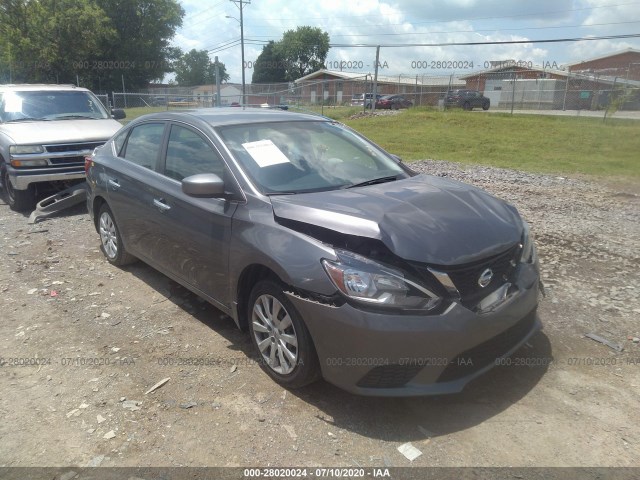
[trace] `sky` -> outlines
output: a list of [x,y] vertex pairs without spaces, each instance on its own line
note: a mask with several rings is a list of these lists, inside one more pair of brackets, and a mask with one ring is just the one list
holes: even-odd
[[[243,8],[245,47],[246,82],[251,81],[253,63],[262,50],[262,45],[270,40],[279,41],[284,32],[306,25],[320,28],[329,34],[331,46],[327,57],[328,69],[367,73],[374,73],[376,46],[381,44],[378,75],[403,76],[434,76],[466,73],[485,69],[491,61],[513,60],[528,65],[561,68],[565,65],[629,48],[640,49],[640,38],[598,40],[567,43],[533,43],[502,45],[421,47],[406,44],[447,43],[553,39],[631,34],[640,34],[640,1],[623,0],[516,0],[339,0],[253,0]],[[174,38],[173,44],[184,50],[205,49],[225,64],[231,82],[239,83],[241,79],[241,60],[239,7],[232,0],[180,0],[186,12],[182,27]]]

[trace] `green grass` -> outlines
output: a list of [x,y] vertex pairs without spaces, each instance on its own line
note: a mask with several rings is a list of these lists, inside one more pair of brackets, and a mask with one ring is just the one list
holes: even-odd
[[[467,112],[459,110],[439,111],[421,107],[409,109],[396,116],[365,117],[351,120],[350,116],[363,109],[352,107],[324,107],[323,114],[345,123],[391,152],[406,160],[435,159],[519,169],[527,171],[564,174],[580,174],[637,179],[640,175],[640,120],[609,119],[605,124],[600,118],[554,116],[550,115],[513,115],[497,113]],[[163,110],[163,106],[127,109],[127,121],[145,113]],[[320,106],[309,109],[320,114]]]
[[408,109],[399,116],[387,116],[353,119],[337,118],[371,139],[387,150],[409,161],[423,159],[439,159],[471,164],[480,164],[538,172],[570,174],[583,174],[616,177],[640,177],[640,121],[615,119],[603,123],[601,119],[596,118],[535,115],[486,114],[453,110],[443,112],[422,108]]

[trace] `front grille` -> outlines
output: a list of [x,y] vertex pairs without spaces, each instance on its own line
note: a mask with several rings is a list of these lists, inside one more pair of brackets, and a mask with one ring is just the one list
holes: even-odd
[[456,380],[472,374],[491,364],[493,364],[522,340],[531,330],[535,324],[536,314],[536,310],[535,309],[513,326],[492,338],[474,347],[459,354],[449,362],[449,364],[439,377],[437,382],[444,382]]
[[[435,277],[428,271],[429,267],[441,272],[448,274],[461,296],[460,302],[469,309],[474,310],[480,301],[508,281],[514,282],[513,277],[521,250],[520,244],[516,244],[502,253],[473,262],[460,265],[427,265],[421,264],[416,266],[422,276],[430,280]],[[486,269],[491,269],[493,276],[491,281],[486,287],[481,287],[478,282],[479,278]]]
[[[511,264],[517,262],[516,256],[519,251],[519,245],[515,245],[508,250],[500,254],[469,264],[441,268],[437,268],[448,274],[463,297],[473,295],[480,291],[484,296],[495,287],[502,285],[509,278],[516,266]],[[488,286],[483,288],[477,283],[480,275],[487,269],[491,269],[493,273],[493,277],[492,281]]]
[[401,365],[393,364],[391,365],[379,366],[372,369],[358,381],[357,386],[363,388],[398,388],[403,386],[419,373],[423,366],[416,365]]
[[49,161],[52,165],[76,165],[80,164],[84,165],[84,156],[74,156],[72,157],[68,157],[50,158]]
[[45,145],[46,151],[50,153],[73,152],[87,150],[91,151],[96,148],[104,144],[104,142],[89,142],[85,143],[62,144],[52,145]]

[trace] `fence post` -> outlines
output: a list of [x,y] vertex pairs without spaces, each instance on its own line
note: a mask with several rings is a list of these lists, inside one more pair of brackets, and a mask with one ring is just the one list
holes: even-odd
[[514,106],[515,96],[516,79],[516,75],[515,70],[512,75],[512,92],[511,111],[511,115],[513,115]]

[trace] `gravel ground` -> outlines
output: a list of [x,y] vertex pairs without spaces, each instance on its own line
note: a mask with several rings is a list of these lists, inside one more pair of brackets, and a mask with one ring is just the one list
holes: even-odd
[[[0,466],[415,466],[637,466],[640,453],[638,427],[638,397],[640,381],[639,312],[640,199],[637,184],[611,184],[483,167],[464,167],[447,162],[425,161],[411,164],[417,170],[469,182],[515,204],[536,234],[546,292],[538,311],[546,329],[515,355],[511,365],[497,367],[456,395],[429,398],[385,399],[355,397],[323,382],[293,392],[275,385],[256,365],[248,336],[236,330],[232,320],[141,262],[120,270],[108,264],[98,249],[98,238],[82,205],[34,225],[0,203],[0,309],[0,350],[3,361],[0,371]],[[622,353],[584,336],[593,332],[624,348]],[[422,453],[411,462],[397,448],[409,442]],[[147,394],[152,385],[168,377],[165,385]]]

